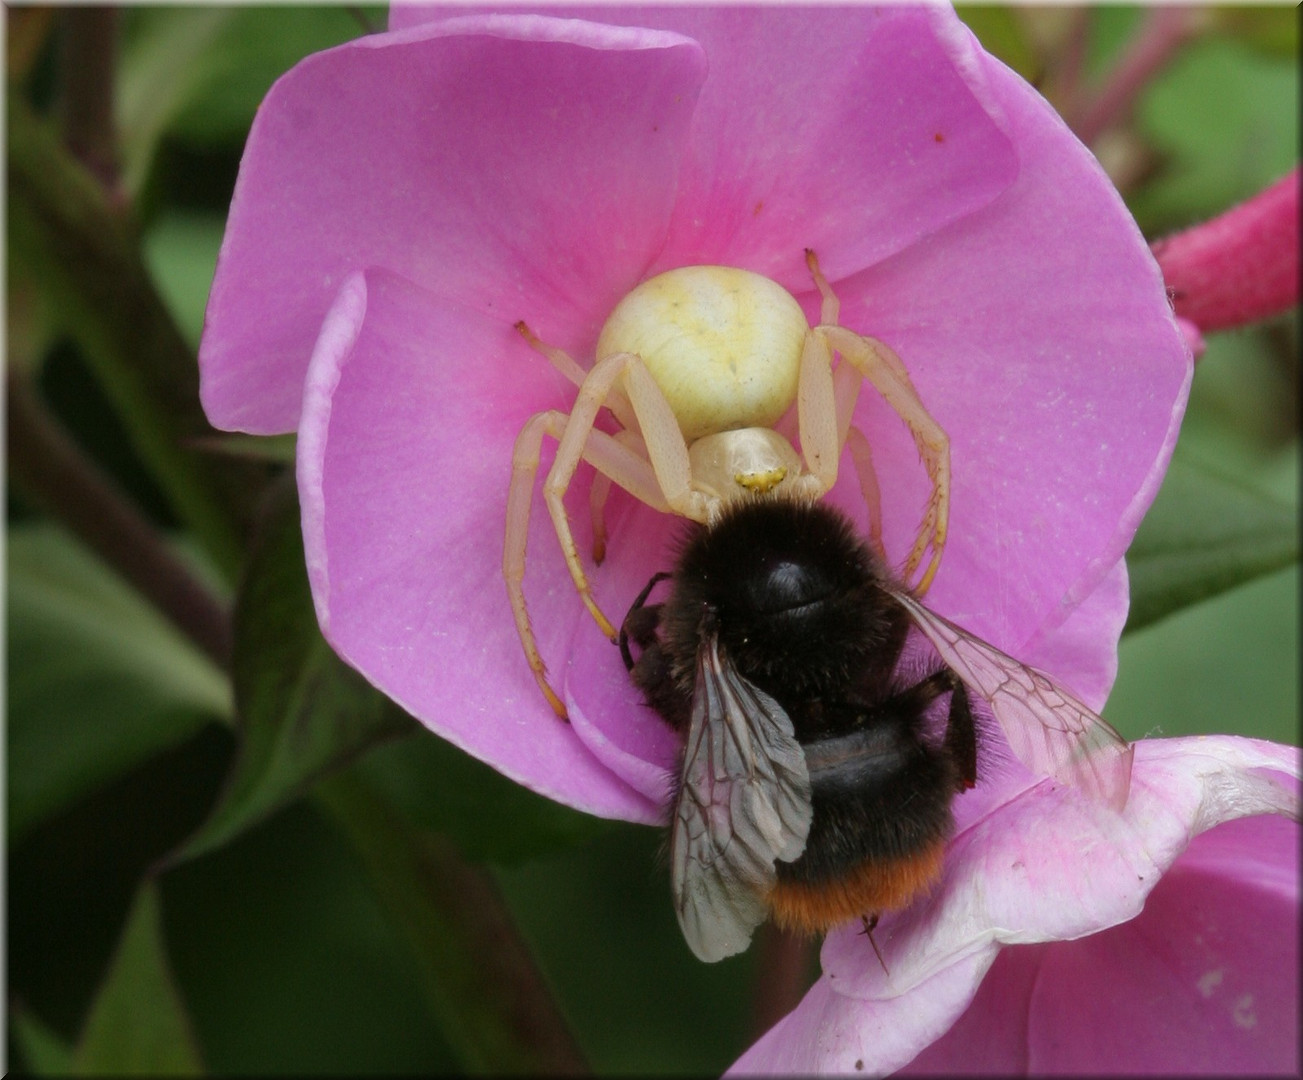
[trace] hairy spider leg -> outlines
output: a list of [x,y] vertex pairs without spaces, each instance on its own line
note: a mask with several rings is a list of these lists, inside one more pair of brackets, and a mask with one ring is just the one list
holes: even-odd
[[[860,388],[865,379],[873,384],[911,430],[934,488],[914,545],[904,565],[902,576],[907,579],[913,574],[929,545],[934,555],[914,592],[921,597],[927,590],[938,568],[947,530],[949,499],[949,440],[924,407],[902,361],[886,344],[853,333],[839,325],[840,301],[821,270],[814,250],[806,249],[806,262],[821,297],[820,325],[812,332],[826,339],[830,362],[840,354],[841,360],[832,373],[834,398],[836,403],[837,448],[849,448],[868,512],[871,546],[886,561],[881,535],[880,490],[868,440],[851,422]],[[851,343],[849,351],[841,345]]]
[[845,443],[858,478],[864,503],[866,507],[869,530],[867,541],[884,564],[888,562],[882,538],[880,491],[869,441],[860,429],[854,425],[848,425]]
[[[597,566],[604,561],[608,536],[605,517],[605,507],[611,490],[612,482],[610,478],[599,472],[595,476],[590,487],[590,515],[593,538],[593,561]],[[646,459],[647,451],[644,443],[636,431],[622,430],[614,433],[613,437],[626,446],[639,456]]]
[[947,534],[951,475],[948,437],[924,407],[898,356],[882,342],[856,334],[842,327],[821,325],[812,332],[825,340],[830,350],[836,351],[873,385],[910,430],[932,485],[932,492],[913,547],[903,566],[902,577],[907,582],[919,566],[925,552],[931,547],[932,556],[913,591],[920,598],[927,591],[939,566]]
[[[570,414],[554,410],[535,414],[520,431],[513,450],[512,477],[508,494],[503,562],[503,572],[518,633],[533,675],[555,713],[566,720],[566,709],[547,681],[545,668],[532,629],[523,591],[527,539],[534,485],[539,465],[542,440],[545,434],[561,442],[570,421]],[[655,509],[667,510],[650,463],[610,434],[590,428],[581,447],[581,456],[603,476],[607,476]],[[567,522],[564,531],[558,530],[558,538],[569,562],[579,563]],[[580,592],[591,612],[596,609],[580,567]],[[605,618],[597,611],[599,626]]]
[[[671,407],[640,358],[630,353],[618,353],[599,361],[585,377],[569,415],[555,410],[534,416],[522,430],[513,453],[513,474],[508,499],[507,543],[504,549],[504,569],[520,635],[535,677],[545,686],[544,668],[530,627],[522,586],[530,506],[544,432],[558,440],[558,450],[543,486],[545,502],[574,584],[590,614],[611,641],[617,641],[617,632],[595,601],[575,543],[563,499],[580,461],[587,461],[655,511],[675,513],[704,523],[716,511],[718,501],[692,488],[687,446]],[[592,426],[617,381],[621,382],[649,455],[645,459],[615,437]],[[544,691],[557,715],[564,716],[566,710],[549,686]]]
[[[581,387],[588,374],[570,355],[563,350],[541,341],[524,320],[518,320],[513,326],[530,347],[545,357],[554,368],[577,387]],[[613,389],[604,405],[613,413],[623,428],[631,428],[635,424],[630,406],[618,389]]]
[[[543,342],[522,319],[513,325],[530,347],[541,354],[564,376],[578,387],[582,386],[588,373],[563,350]],[[604,510],[612,482],[608,476],[598,472],[590,489],[590,512],[593,536],[593,560],[598,566],[604,561],[607,537]],[[631,407],[618,387],[613,387],[604,405],[613,413],[623,429],[614,433],[615,437],[645,458],[646,450],[636,432],[630,429],[637,425]]]

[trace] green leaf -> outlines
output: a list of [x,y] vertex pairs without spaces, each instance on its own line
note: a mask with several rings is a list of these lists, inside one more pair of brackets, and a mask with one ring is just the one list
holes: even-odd
[[1138,107],[1139,127],[1167,162],[1162,172],[1127,199],[1145,234],[1153,235],[1204,220],[1259,192],[1294,167],[1298,159],[1299,69],[1293,58],[1268,57],[1231,40],[1209,38],[1193,43],[1155,80]]
[[317,787],[316,798],[348,838],[370,872],[380,903],[407,939],[425,984],[431,1006],[450,1045],[471,1072],[575,1075],[588,1070],[488,871],[465,862],[447,839],[415,827],[350,771],[330,779]]
[[1174,612],[1299,561],[1299,523],[1295,509],[1180,456],[1174,458],[1163,485],[1126,556],[1131,580],[1131,609],[1126,628],[1129,633]]
[[230,458],[270,464],[292,466],[295,460],[296,446],[296,436],[293,432],[279,435],[262,436],[239,433],[219,433],[198,441],[201,446],[212,453]]
[[1036,82],[1042,75],[1044,66],[1038,57],[1024,26],[1011,6],[1005,5],[961,3],[956,5],[956,13],[978,38],[983,47],[1030,82]]
[[134,1075],[195,1076],[204,1072],[191,1025],[169,969],[156,888],[149,880],[139,890],[106,977],[95,997],[74,1057],[74,1075]]
[[205,311],[225,226],[224,220],[218,216],[170,212],[162,215],[151,224],[142,244],[145,263],[165,304],[190,345],[197,350],[202,331]]
[[1206,734],[1229,734],[1298,745],[1299,739],[1299,568],[1296,564],[1174,614],[1138,632],[1126,634],[1120,643],[1118,677],[1109,698],[1105,716],[1128,739]]
[[238,12],[237,7],[194,7],[129,10],[115,95],[116,121],[122,158],[123,184],[129,192],[138,193],[161,138],[173,118],[216,76],[221,34]]
[[271,85],[304,57],[362,36],[366,32],[357,15],[362,14],[371,26],[383,28],[387,18],[384,7],[351,8],[328,6],[299,6],[235,7],[234,17],[225,24],[205,80],[180,111],[170,129],[173,134],[201,146],[243,141],[255,112]]
[[190,446],[192,437],[212,431],[199,405],[199,381],[193,355],[159,296],[146,269],[127,214],[59,141],[49,121],[36,115],[19,94],[7,98],[8,199],[9,255],[58,315],[61,325],[80,346],[83,356],[122,422],[135,452],[167,496],[172,508],[223,573],[234,573],[242,553],[241,504],[249,492],[246,477],[228,463],[222,468]]
[[325,641],[317,625],[305,565],[298,506],[291,477],[287,476],[271,493],[235,608],[233,674],[241,742],[230,779],[215,812],[174,858],[192,858],[223,843],[297,797],[322,776],[338,769],[373,744],[418,730],[413,720],[340,660]]
[[8,542],[8,828],[11,845],[31,826],[163,750],[182,743],[207,722],[231,720],[231,688],[226,676],[101,562],[59,528],[42,524],[12,526]]
[[[117,94],[117,122],[121,137],[127,190],[140,191],[163,138],[170,134],[202,147],[243,143],[258,105],[274,81],[307,55],[359,37],[365,30],[353,11],[338,6],[237,7],[148,7],[129,10]],[[372,26],[383,27],[385,19],[383,8],[362,8]]]
[[509,864],[585,842],[608,831],[608,821],[575,810],[533,792],[442,739],[430,734],[377,748],[360,760],[351,770],[404,814],[414,824],[436,830],[451,839],[462,853],[471,858]]
[[1217,32],[1233,37],[1259,52],[1273,57],[1297,60],[1299,49],[1299,13],[1296,5],[1218,5],[1208,11]]
[[73,1068],[73,1050],[61,1037],[21,1004],[14,1004],[10,1010],[10,1029],[14,1043],[21,1055],[25,1067],[23,1071],[35,1076],[64,1076],[70,1074]]

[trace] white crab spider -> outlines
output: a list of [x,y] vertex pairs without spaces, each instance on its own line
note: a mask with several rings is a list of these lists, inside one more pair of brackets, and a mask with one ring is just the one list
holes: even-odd
[[[912,592],[921,597],[937,572],[946,537],[950,479],[948,438],[924,407],[899,357],[884,343],[838,326],[839,303],[810,250],[806,260],[822,299],[820,324],[810,328],[797,301],[778,284],[756,273],[722,266],[691,266],[669,271],[642,283],[620,301],[600,333],[594,366],[587,373],[563,351],[543,344],[522,321],[516,326],[526,340],[579,388],[572,411],[544,411],[528,419],[515,443],[507,508],[503,571],[515,621],[529,666],[552,708],[564,719],[566,708],[548,682],[530,623],[523,588],[530,508],[544,434],[560,443],[542,491],[576,589],[601,630],[614,642],[617,632],[593,598],[562,501],[580,461],[587,461],[599,474],[592,491],[595,561],[602,561],[605,542],[603,506],[612,481],[652,508],[709,524],[733,501],[754,496],[818,499],[834,485],[843,448],[849,450],[869,512],[870,541],[881,554],[878,488],[868,441],[850,421],[862,380],[868,380],[909,427],[933,488],[913,546],[900,570],[907,583],[930,547],[932,555]],[[803,458],[773,426],[795,400]],[[593,425],[603,406],[614,415],[621,429],[611,435]],[[834,371],[834,353],[844,358]]]

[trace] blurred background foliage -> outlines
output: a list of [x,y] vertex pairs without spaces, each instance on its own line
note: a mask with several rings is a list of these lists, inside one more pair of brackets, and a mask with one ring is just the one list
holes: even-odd
[[[416,727],[332,656],[313,622],[288,471],[293,440],[246,440],[205,431],[194,397],[193,357],[245,135],[266,88],[302,56],[384,26],[385,11],[370,7],[7,8],[9,129],[7,304],[9,463],[6,570],[9,1063],[22,1073],[399,1073],[591,1067],[600,1072],[720,1072],[797,992],[813,970],[775,975],[783,947],[765,935],[749,953],[719,965],[699,965],[683,946],[669,902],[656,831],[589,818],[532,795]],[[1107,715],[1129,737],[1218,731],[1298,741],[1298,312],[1208,339],[1171,474],[1131,553],[1135,602]],[[1298,162],[1298,18],[1293,7],[1186,9],[1160,58],[1121,102],[1108,99],[1140,43],[1165,32],[1148,9],[979,6],[959,9],[987,47],[1039,87],[1098,153],[1150,238],[1213,216],[1283,175]],[[147,567],[166,563],[198,586],[188,602],[214,614],[209,633],[186,635],[147,581],[100,557],[137,526],[153,537]],[[569,1027],[574,1039],[509,1032],[483,984],[518,989],[541,1030]],[[119,537],[67,479],[88,462],[128,514]]]

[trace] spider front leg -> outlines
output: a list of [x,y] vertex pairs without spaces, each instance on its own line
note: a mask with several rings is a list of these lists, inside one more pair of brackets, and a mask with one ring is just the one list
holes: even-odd
[[[812,481],[809,493],[816,498],[829,490],[836,481],[841,450],[849,449],[868,515],[870,544],[885,563],[886,555],[882,543],[879,487],[869,444],[863,433],[850,422],[862,377],[853,366],[845,362],[833,371],[831,350],[819,335],[812,331],[807,334],[802,356],[798,385],[798,412],[801,446]],[[824,314],[835,313],[835,299],[830,302],[825,297]]]
[[926,551],[931,547],[932,555],[913,591],[921,597],[930,585],[939,566],[947,534],[950,490],[949,440],[944,431],[927,411],[917,393],[900,358],[886,344],[837,326],[821,325],[812,332],[826,341],[828,348],[841,353],[844,362],[850,362],[879,392],[910,430],[932,485],[932,493],[914,545],[903,566],[902,576],[907,582],[919,566]]
[[[593,561],[595,565],[601,565],[605,558],[607,539],[605,508],[609,497],[612,481],[610,477],[600,472],[594,477],[590,490],[590,517],[593,539]],[[645,460],[647,456],[646,447],[635,431],[622,430],[615,433],[614,438]]]
[[[543,694],[559,717],[568,719],[564,704],[547,681],[546,670],[534,636],[523,591],[527,541],[533,490],[539,465],[542,439],[546,435],[562,443],[572,422],[572,415],[555,410],[531,416],[518,435],[513,452],[512,477],[508,495],[503,562],[503,572],[516,626],[529,665]],[[655,509],[668,510],[649,462],[620,441],[590,425],[581,442],[579,458],[592,464],[601,475],[612,480]],[[562,506],[560,512],[562,525],[556,532],[573,577],[577,571],[576,586],[593,616],[613,638],[614,630],[593,601]]]

